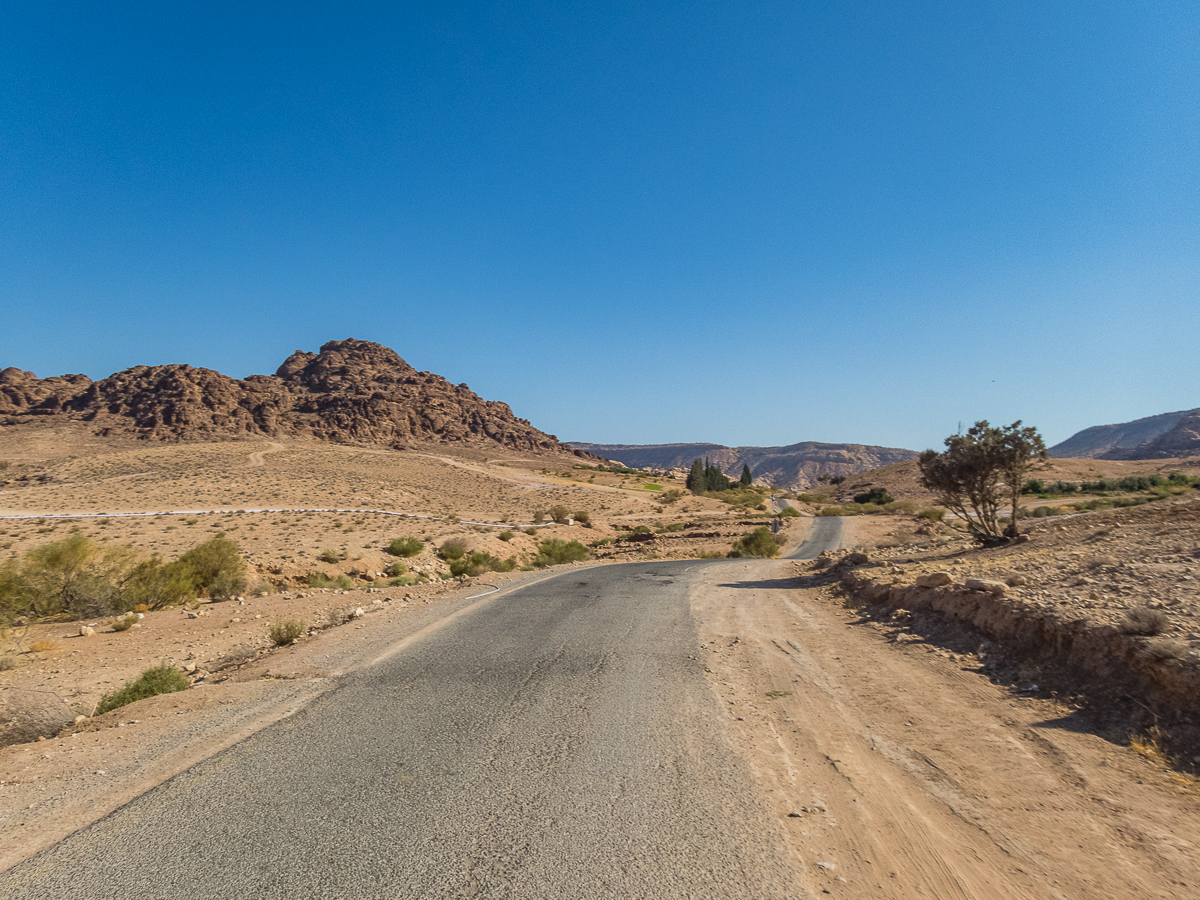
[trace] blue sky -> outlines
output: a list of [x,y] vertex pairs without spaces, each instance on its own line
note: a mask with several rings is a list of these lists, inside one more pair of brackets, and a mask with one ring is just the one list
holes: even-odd
[[960,422],[1025,420],[1054,444],[1081,428],[1200,405],[1195,329],[1200,322],[1200,10],[1195,2],[825,3],[118,3],[11,3],[0,9],[0,366],[101,377],[134,364],[184,362],[238,376],[272,372],[289,353],[350,336],[388,344],[413,365],[468,385],[563,439],[636,443],[691,441],[767,446],[811,440],[935,448]]

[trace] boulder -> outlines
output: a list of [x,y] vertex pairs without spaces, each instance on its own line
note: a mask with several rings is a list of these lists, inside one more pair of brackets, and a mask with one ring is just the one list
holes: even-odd
[[52,737],[74,723],[78,713],[52,692],[28,690],[9,687],[0,691],[0,747],[35,741],[42,737]]

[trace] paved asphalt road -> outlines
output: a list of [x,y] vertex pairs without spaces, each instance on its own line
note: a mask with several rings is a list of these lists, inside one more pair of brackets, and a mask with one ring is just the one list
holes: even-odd
[[801,560],[815,559],[823,550],[840,548],[843,532],[843,518],[834,516],[814,517],[809,535],[792,553],[788,554],[786,558]]
[[[688,604],[688,583],[721,562],[677,561],[580,569],[504,594],[368,670],[355,674],[301,712],[180,775],[0,877],[0,895],[10,898],[396,898],[423,897],[548,898],[779,898],[805,895],[774,836],[776,825],[756,801],[748,772],[724,741],[725,729],[735,727],[706,682]],[[841,523],[818,518],[813,536]]]

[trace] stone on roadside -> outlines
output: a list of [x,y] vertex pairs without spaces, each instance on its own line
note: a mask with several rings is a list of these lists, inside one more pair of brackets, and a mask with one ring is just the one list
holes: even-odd
[[79,630],[79,635],[83,637],[91,636],[95,634],[95,629],[92,627],[86,625],[82,625]]
[[991,593],[998,596],[1002,596],[1006,593],[1007,586],[1001,582],[983,579],[968,579],[964,582],[967,590]]
[[949,573],[942,571],[920,575],[916,580],[916,586],[928,588],[942,586],[950,584],[953,580],[952,576]]

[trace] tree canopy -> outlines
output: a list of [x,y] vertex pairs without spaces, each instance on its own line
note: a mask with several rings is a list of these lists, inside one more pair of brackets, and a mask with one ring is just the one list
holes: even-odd
[[[1048,456],[1043,440],[1034,427],[1022,427],[1020,420],[1009,426],[997,428],[982,419],[965,434],[952,435],[945,440],[946,451],[925,450],[918,459],[922,483],[936,495],[939,502],[960,517],[974,536],[985,543],[995,543],[1018,535],[1018,502],[1027,474]],[[1002,531],[998,521],[1002,501],[1007,492],[1012,505],[1011,523]]]

